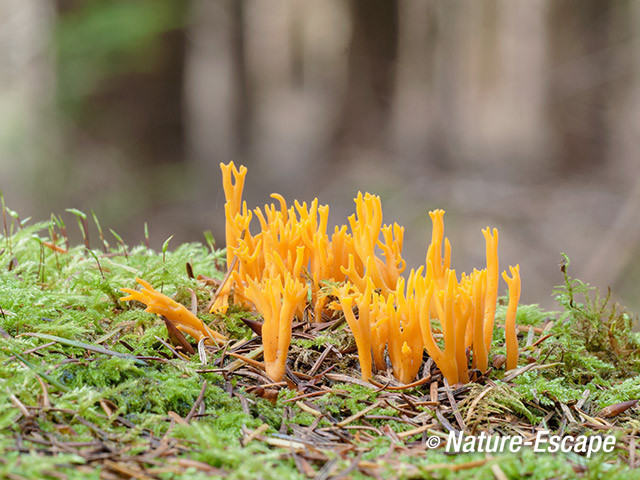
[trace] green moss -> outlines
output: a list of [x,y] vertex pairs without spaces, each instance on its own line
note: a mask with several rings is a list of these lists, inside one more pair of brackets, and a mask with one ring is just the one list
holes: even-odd
[[582,391],[569,383],[563,377],[550,378],[546,378],[539,370],[526,372],[518,377],[513,381],[516,385],[514,391],[521,395],[521,398],[545,406],[551,406],[556,402],[566,403],[576,401],[582,396]]
[[597,398],[600,405],[602,407],[608,406],[613,404],[630,400],[640,399],[640,376],[636,376],[617,383],[619,382],[613,382],[611,386],[605,390],[597,390]]
[[319,335],[313,339],[293,338],[292,343],[306,349],[313,349],[324,350],[328,345],[332,345],[341,351],[349,348],[350,347],[355,347],[355,342],[351,334],[346,331],[346,329],[341,329],[336,332],[324,333]]
[[[516,323],[519,325],[528,325],[539,326],[543,325],[545,321],[555,317],[558,312],[549,312],[542,309],[536,304],[529,305],[519,305],[516,314]],[[504,320],[506,316],[507,305],[504,302],[504,298],[502,304],[496,306],[496,319]]]
[[261,321],[263,320],[239,305],[230,305],[230,306],[226,314],[221,320],[219,316],[204,314],[200,316],[205,320],[209,320],[209,323],[214,323],[215,325],[222,326],[224,331],[231,337],[241,339],[248,339],[252,337],[253,333],[251,329],[241,320],[243,318],[251,320]]
[[[188,277],[185,266],[188,261],[195,273],[221,278],[224,273],[216,270],[216,263],[224,258],[224,251],[211,252],[204,244],[185,244],[163,254],[140,246],[131,248],[126,259],[119,244],[108,256],[76,246],[63,255],[41,247],[49,224],[41,223],[13,232],[10,243],[0,236],[0,325],[12,337],[0,339],[0,479],[11,473],[28,478],[43,478],[51,471],[62,472],[70,478],[99,478],[99,469],[92,466],[79,474],[74,467],[83,460],[72,455],[40,456],[41,445],[23,438],[26,448],[19,456],[15,449],[16,438],[25,426],[15,399],[38,412],[30,420],[32,426],[60,441],[89,442],[96,438],[96,427],[115,445],[126,446],[129,455],[149,449],[149,439],[170,435],[172,441],[183,441],[181,457],[205,462],[232,478],[302,478],[288,452],[257,440],[244,447],[240,444],[244,426],[251,431],[266,422],[270,429],[264,434],[273,437],[283,424],[305,426],[318,420],[288,400],[309,391],[282,389],[275,404],[248,392],[245,378],[197,372],[202,367],[198,358],[149,360],[145,365],[58,342],[42,348],[49,340],[19,335],[23,333],[46,333],[124,353],[157,357],[171,353],[155,337],[167,339],[165,324],[139,304],[119,302],[121,287],[135,287],[136,275],[186,306],[191,306],[191,290],[197,295],[200,317],[235,340],[252,338],[253,333],[240,318],[258,318],[235,304],[224,317],[202,311],[211,298],[211,289]],[[468,427],[481,428],[491,425],[491,418],[511,418],[535,426],[560,404],[572,404],[589,390],[588,411],[593,414],[604,406],[640,397],[639,335],[632,331],[633,317],[588,286],[567,276],[564,285],[555,290],[562,312],[545,312],[536,305],[520,305],[518,312],[519,324],[540,326],[549,318],[555,322],[549,338],[529,354],[536,354],[538,363],[558,363],[556,367],[526,372],[507,384],[499,381],[499,372],[491,373],[492,388],[475,406]],[[354,440],[354,450],[339,455],[322,450],[334,464],[333,475],[349,467],[357,455],[378,465],[381,477],[495,478],[491,466],[496,462],[508,478],[573,478],[574,473],[568,461],[583,462],[580,457],[535,454],[526,448],[519,454],[499,455],[485,465],[456,473],[433,465],[463,463],[486,457],[479,455],[444,455],[440,449],[411,455],[384,437],[365,442]],[[324,416],[317,427],[329,427],[374,403],[381,397],[377,390],[347,383],[329,384],[333,392],[308,399]],[[304,372],[330,344],[343,352],[354,350],[354,341],[344,324],[311,340],[293,337],[289,365]],[[353,426],[391,427],[396,433],[412,428],[411,424],[382,417],[401,417],[399,411],[383,405],[354,421]],[[587,478],[622,478],[622,463],[613,456],[597,456],[585,462]],[[188,425],[171,425],[169,411],[186,418],[207,380],[203,414]],[[357,375],[356,355],[344,354],[334,371]],[[483,385],[473,385],[458,405],[464,418]],[[632,409],[620,419],[612,419],[631,433],[640,429],[636,414]],[[503,330],[495,329],[492,353],[503,350]],[[189,468],[179,478],[205,478],[204,472]],[[428,388],[423,386],[402,393],[428,398]],[[53,408],[34,409],[43,402],[43,387]],[[349,474],[353,479],[365,477],[357,469]],[[504,318],[504,307],[497,308],[497,319]],[[545,421],[555,428],[558,422],[556,417]],[[209,361],[220,358],[222,351],[210,355]],[[246,397],[245,409],[237,396]],[[416,435],[405,443],[420,441]],[[322,464],[312,465],[319,472]]]
[[284,480],[306,478],[299,474],[292,460],[281,458],[280,453],[269,449],[258,442],[253,442],[245,447],[241,446],[237,438],[241,426],[245,425],[249,428],[257,426],[252,419],[242,414],[228,415],[223,419],[219,419],[197,423],[192,426],[177,426],[175,433],[178,438],[185,438],[194,443],[194,449],[189,457],[226,471],[225,477],[233,479],[253,479],[258,478]]

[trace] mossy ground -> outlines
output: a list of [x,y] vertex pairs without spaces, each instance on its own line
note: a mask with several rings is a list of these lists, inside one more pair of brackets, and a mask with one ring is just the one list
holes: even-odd
[[[363,477],[396,478],[635,478],[637,432],[640,428],[637,406],[605,418],[603,407],[640,398],[640,341],[632,330],[633,316],[569,276],[558,292],[558,312],[544,312],[534,305],[519,308],[521,367],[530,364],[532,369],[510,378],[498,367],[480,382],[446,392],[433,368],[431,381],[405,391],[360,385],[354,348],[343,321],[327,322],[323,329],[309,323],[297,325],[290,354],[288,385],[269,385],[260,371],[229,355],[251,355],[260,343],[239,318],[253,318],[252,314],[235,307],[223,318],[204,312],[213,288],[187,272],[221,279],[224,254],[201,244],[186,244],[157,253],[142,245],[125,249],[123,244],[99,250],[76,245],[63,254],[45,246],[58,222],[17,226],[0,237],[0,475],[5,478],[264,478]],[[586,457],[575,454],[538,454],[527,448],[518,453],[446,455],[443,448],[428,450],[424,441],[431,435],[446,436],[448,426],[460,427],[454,408],[468,433],[531,434],[542,428],[561,435],[612,433],[618,438],[615,452]],[[194,292],[201,318],[234,340],[227,348],[207,347],[192,355],[177,354],[168,342],[165,323],[136,304],[120,303],[119,287],[133,287],[137,275],[189,307]],[[492,355],[503,353],[503,330],[497,327]],[[392,387],[397,386],[386,372],[378,372],[377,381]],[[366,409],[362,417],[349,418]]]

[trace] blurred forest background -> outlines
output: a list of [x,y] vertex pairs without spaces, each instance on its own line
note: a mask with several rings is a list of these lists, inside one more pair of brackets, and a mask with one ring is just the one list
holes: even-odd
[[455,267],[467,271],[484,263],[483,226],[499,227],[501,265],[521,263],[524,301],[553,306],[550,289],[561,282],[560,251],[572,258],[571,274],[600,287],[612,286],[615,296],[638,312],[640,303],[640,1],[566,0],[1,0],[0,5],[0,186],[9,207],[38,221],[60,212],[74,225],[65,207],[94,210],[104,227],[111,227],[131,245],[141,241],[146,220],[156,249],[171,234],[177,242],[203,240],[202,231],[212,229],[219,244],[223,244],[223,202],[219,163],[233,160],[249,167],[245,196],[250,206],[263,205],[272,191],[310,202],[315,197],[331,205],[331,222],[344,224],[358,189],[382,195],[385,221],[405,225],[405,256],[413,267],[423,262],[431,228],[426,211],[444,207],[446,231],[452,242]]

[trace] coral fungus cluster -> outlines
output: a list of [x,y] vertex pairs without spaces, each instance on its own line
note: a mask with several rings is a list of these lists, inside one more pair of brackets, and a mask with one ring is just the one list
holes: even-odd
[[[250,210],[241,198],[247,169],[242,165],[238,170],[232,162],[227,165],[221,164],[225,201],[227,260],[231,281],[222,286],[212,307],[212,312],[225,314],[231,299],[248,307],[253,306],[263,317],[262,337],[266,371],[273,380],[280,381],[284,375],[293,317],[302,317],[309,301],[312,311],[304,318],[320,322],[324,316],[342,312],[355,338],[363,379],[369,380],[373,369],[386,370],[388,359],[396,378],[403,383],[412,382],[418,375],[425,351],[431,357],[450,384],[468,382],[472,377],[471,370],[482,373],[488,370],[488,354],[493,336],[499,277],[497,229],[485,229],[486,267],[468,274],[457,275],[451,267],[451,246],[444,234],[443,209],[430,212],[433,230],[424,265],[402,277],[406,264],[401,255],[404,231],[400,225],[384,225],[379,196],[359,193],[355,199],[356,212],[348,218],[348,225],[336,226],[330,235],[327,231],[329,207],[314,200],[309,204],[296,201],[289,208],[282,195],[272,194],[277,203]],[[520,293],[519,266],[502,275],[510,288],[505,329],[508,369],[516,368],[518,355],[515,316]],[[255,233],[251,233],[250,225],[255,215],[261,228]],[[206,335],[216,339],[211,332],[202,330],[196,335]],[[129,290],[129,299],[139,299]]]
[[[370,379],[373,365],[378,369],[386,369],[386,351],[396,379],[406,383],[415,379],[421,365],[425,348],[450,383],[469,382],[468,351],[473,352],[471,366],[481,372],[487,371],[489,348],[492,340],[499,279],[497,230],[484,230],[488,265],[485,269],[458,277],[450,267],[451,246],[444,234],[443,210],[430,211],[433,231],[424,266],[410,272],[407,278],[401,276],[406,265],[401,255],[404,228],[396,224],[384,226],[380,197],[359,193],[355,199],[356,213],[348,218],[349,225],[336,226],[332,234],[327,233],[328,206],[320,205],[316,198],[309,204],[296,202],[289,208],[281,195],[272,195],[279,203],[251,210],[240,200],[247,168],[230,165],[221,165],[225,195],[226,236],[228,265],[233,265],[232,282],[219,296],[212,310],[219,313],[225,313],[232,290],[236,301],[254,305],[265,319],[262,335],[268,372],[276,381],[282,378],[291,335],[290,330],[292,316],[301,314],[306,306],[308,290],[313,310],[312,320],[321,321],[323,313],[331,307],[342,311],[355,339],[363,378]],[[517,347],[515,317],[520,288],[519,267],[511,267],[511,277],[504,276],[511,290],[506,324],[507,366],[513,369],[517,363]],[[249,229],[253,214],[260,223],[260,231],[254,234]],[[439,345],[434,333],[438,328],[438,322],[444,345]],[[337,296],[337,302],[329,303],[330,296]]]

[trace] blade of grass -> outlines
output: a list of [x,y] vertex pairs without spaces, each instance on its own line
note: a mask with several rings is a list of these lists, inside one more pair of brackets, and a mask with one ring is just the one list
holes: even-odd
[[145,366],[148,365],[144,360],[139,359],[132,355],[118,352],[102,347],[95,345],[89,344],[52,335],[34,332],[25,333],[20,336],[29,336],[57,342],[65,345],[83,349],[103,354],[131,360],[136,364]]
[[121,236],[116,232],[113,229],[109,228],[110,232],[121,246],[125,257],[128,261],[128,254],[125,243],[124,242]]
[[0,202],[2,209],[2,214],[4,227],[5,239],[7,247],[7,248],[11,254],[12,252],[11,239],[9,233],[7,225],[6,212],[6,207],[4,197],[2,192],[0,190]]
[[99,260],[95,252],[94,253],[91,249],[87,248],[88,251],[92,256],[96,262],[98,266],[100,272],[103,279],[104,280],[106,280],[105,276],[103,271]]
[[212,253],[215,253],[215,240],[213,235],[211,231],[209,230],[208,230],[202,233],[204,233],[205,240],[207,244],[211,250]]
[[81,233],[82,233],[85,245],[88,249],[90,248],[89,241],[89,231],[88,226],[87,217],[85,213],[77,209],[73,208],[66,209],[66,211],[76,216]]
[[162,246],[162,257],[163,263],[165,262],[166,254],[166,253],[168,250],[168,246],[170,241],[173,237],[175,235],[172,235],[166,239]]
[[65,243],[66,250],[68,251],[70,247],[65,223],[62,217],[52,214],[52,218],[53,218],[60,229],[62,235],[64,239]]
[[145,244],[147,249],[151,248],[150,247],[149,233],[148,226],[147,222],[144,222],[144,228]]
[[37,366],[32,364],[21,355],[11,349],[7,350],[22,362],[22,363],[39,376],[45,379],[47,382],[63,391],[68,392],[70,389],[64,385],[54,378],[40,371]]
[[95,223],[98,230],[99,236],[103,245],[103,249],[105,253],[108,253],[109,244],[108,243],[104,237],[103,231],[100,224],[98,219],[97,216],[93,210],[91,210],[91,212],[94,222]]

